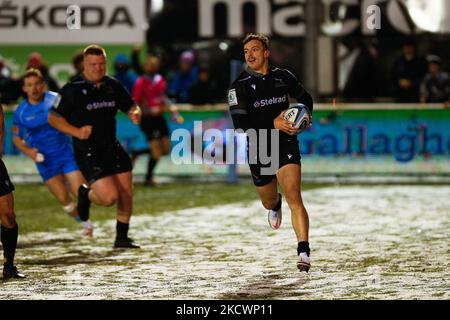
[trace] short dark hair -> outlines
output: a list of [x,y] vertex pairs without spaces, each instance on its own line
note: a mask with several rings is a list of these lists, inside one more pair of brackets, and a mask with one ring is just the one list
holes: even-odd
[[92,55],[102,56],[106,57],[106,54],[105,49],[98,45],[88,45],[83,51],[83,56]]
[[243,41],[243,44],[244,46],[249,42],[253,40],[257,40],[261,42],[266,50],[267,49],[269,48],[269,41],[268,37],[262,34],[256,34],[250,33],[252,34],[247,34]]
[[24,81],[27,78],[32,77],[36,77],[40,79],[42,81],[44,81],[44,79],[41,72],[37,69],[32,68],[28,69],[27,69],[23,76]]

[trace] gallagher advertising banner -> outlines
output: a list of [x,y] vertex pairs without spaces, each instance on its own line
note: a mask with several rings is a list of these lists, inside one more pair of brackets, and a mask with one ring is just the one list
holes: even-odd
[[[361,108],[357,105],[346,105],[332,111],[329,106],[317,104],[314,114],[314,126],[299,136],[304,172],[317,175],[363,173],[370,174],[427,174],[450,175],[450,109],[424,109],[412,104],[410,108],[394,109],[383,106],[371,105],[370,109]],[[224,110],[205,110],[179,111],[184,121],[179,122],[168,112],[166,116],[171,133],[178,129],[188,131],[190,139],[172,139],[172,147],[190,152],[186,157],[190,158],[193,164],[174,164],[169,156],[164,158],[156,174],[176,175],[181,174],[225,174],[227,170],[226,130],[232,127],[228,112]],[[142,151],[148,148],[145,137],[138,126],[133,125],[124,114],[118,113],[117,136],[129,153]],[[31,160],[28,166],[16,159],[27,159],[14,148],[11,136],[12,114],[7,112],[5,122],[5,139],[4,152],[9,160],[13,154],[15,160],[8,163],[8,168],[13,173],[34,172],[34,166]],[[225,144],[215,144],[204,134],[207,129],[217,129],[222,132]],[[215,164],[198,164],[207,149],[215,154]],[[239,165],[239,172],[248,174],[247,165]],[[235,149],[239,157],[244,146],[241,142]],[[194,146],[199,139],[203,148],[195,150]],[[202,125],[202,130],[196,130],[195,123]],[[135,173],[143,173],[146,168],[139,168]],[[239,163],[246,159],[238,159]]]

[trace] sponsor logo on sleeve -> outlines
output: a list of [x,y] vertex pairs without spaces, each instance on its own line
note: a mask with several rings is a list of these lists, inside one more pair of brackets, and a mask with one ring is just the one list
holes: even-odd
[[59,94],[58,94],[55,99],[53,105],[54,108],[57,109],[60,103],[61,99],[61,95]]
[[230,89],[228,92],[228,102],[229,106],[231,106],[238,105],[238,101],[235,89]]

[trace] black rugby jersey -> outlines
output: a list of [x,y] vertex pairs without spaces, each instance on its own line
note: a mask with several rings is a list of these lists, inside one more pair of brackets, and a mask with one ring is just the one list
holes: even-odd
[[61,99],[51,110],[52,113],[56,113],[62,116],[72,125],[79,128],[86,125],[93,125],[91,137],[87,140],[83,140],[73,137],[74,147],[83,150],[85,146],[109,147],[116,142],[116,121],[115,117],[119,108],[126,114],[135,103],[130,95],[123,85],[117,80],[109,76],[105,76],[102,81],[101,85],[97,88],[95,83],[87,80],[81,75],[65,85],[60,91]]
[[[292,73],[288,70],[270,66],[269,73],[265,75],[255,72],[249,68],[243,71],[239,76],[232,84],[228,91],[228,102],[230,111],[235,129],[240,129],[247,130],[248,128],[261,129],[274,129],[273,120],[283,111],[289,107],[289,96],[296,99],[299,103],[303,103],[309,110],[312,115],[313,108],[313,101],[311,96],[303,87]],[[287,138],[292,139],[292,136],[280,131],[280,138]]]

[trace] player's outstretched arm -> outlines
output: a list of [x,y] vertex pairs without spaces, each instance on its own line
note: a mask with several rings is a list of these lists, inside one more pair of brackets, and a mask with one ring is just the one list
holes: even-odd
[[62,116],[55,112],[50,111],[48,116],[48,120],[49,124],[59,131],[72,136],[81,140],[85,140],[89,138],[92,132],[92,126],[88,125],[80,128],[74,126],[67,122]]

